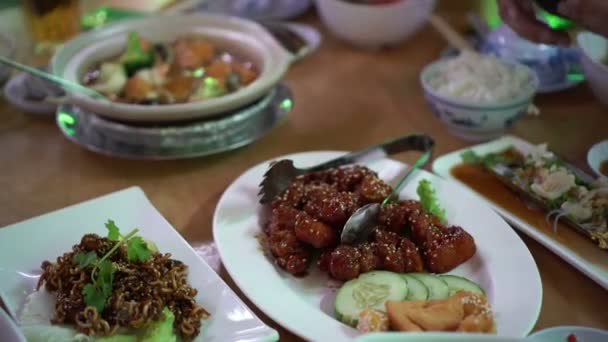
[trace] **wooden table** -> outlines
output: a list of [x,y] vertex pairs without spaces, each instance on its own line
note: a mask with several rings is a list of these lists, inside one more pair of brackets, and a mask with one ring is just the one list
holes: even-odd
[[[291,69],[286,77],[295,94],[295,109],[287,122],[253,145],[222,155],[201,159],[160,162],[135,161],[109,158],[86,151],[66,140],[57,129],[52,119],[40,119],[22,113],[0,101],[0,190],[0,227],[133,185],[140,185],[157,208],[190,243],[195,244],[211,240],[212,214],[220,195],[236,177],[250,167],[266,159],[298,151],[331,149],[351,150],[411,131],[429,132],[438,142],[437,153],[442,154],[464,147],[469,144],[448,134],[445,128],[432,114],[424,99],[418,80],[420,68],[436,58],[445,45],[437,34],[429,26],[400,47],[376,53],[356,50],[336,40],[327,33],[320,50]],[[509,132],[535,143],[548,142],[552,148],[584,166],[587,148],[608,135],[608,110],[602,109],[585,84],[574,89],[557,94],[539,96],[537,102],[542,112],[541,116],[523,118]],[[522,236],[537,262],[542,277],[544,294],[542,311],[535,330],[560,325],[581,325],[608,329],[608,292],[531,239]],[[464,25],[464,2],[450,2],[449,7],[443,6],[440,10],[460,28]],[[257,310],[261,318],[278,329],[284,341],[299,340]],[[302,20],[320,26],[313,13]],[[238,292],[230,277],[222,270],[222,277]],[[397,158],[411,163],[413,155]]]

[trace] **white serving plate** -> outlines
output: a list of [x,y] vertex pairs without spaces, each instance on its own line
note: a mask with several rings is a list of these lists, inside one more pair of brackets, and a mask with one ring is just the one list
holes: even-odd
[[[189,266],[189,283],[198,290],[196,301],[210,312],[211,316],[197,340],[212,341],[273,341],[278,339],[278,333],[264,324],[235,294],[212,269],[196,253],[190,246],[153,206],[139,187],[133,187],[128,189],[110,194],[12,225],[0,229],[0,294],[10,310],[18,316],[25,297],[34,291],[42,260],[53,260],[79,242],[82,236],[87,233],[108,234],[103,224],[109,219],[113,219],[120,228],[127,229],[140,228],[140,235],[155,242],[161,252],[170,252],[174,258],[182,261]],[[13,332],[2,329],[0,333],[0,341],[10,341]]]
[[587,161],[590,168],[595,172],[598,177],[608,177],[607,175],[603,175],[600,170],[601,164],[608,160],[608,140],[604,140],[597,143],[591,147],[587,154]]
[[201,101],[187,103],[155,106],[119,103],[103,99],[98,100],[79,93],[69,93],[69,102],[87,110],[109,118],[128,121],[159,122],[175,121],[207,117],[224,113],[249,104],[265,95],[280,81],[291,63],[291,58],[287,51],[259,24],[245,19],[218,15],[202,14],[180,15],[155,16],[121,21],[111,25],[79,35],[62,46],[52,58],[51,67],[53,73],[71,81],[80,82],[85,71],[96,63],[118,55],[124,50],[128,32],[135,31],[153,42],[169,42],[184,34],[196,34],[207,38],[222,50],[226,50],[253,63],[259,70],[258,78],[244,88],[224,96]]
[[[339,322],[333,315],[335,289],[327,287],[328,277],[312,266],[309,275],[303,278],[297,278],[279,269],[261,250],[256,235],[261,232],[263,209],[258,202],[258,186],[270,162],[263,162],[245,172],[226,190],[219,202],[214,215],[213,226],[214,238],[225,267],[240,288],[255,305],[278,323],[306,340],[321,341],[348,341],[360,335],[358,331]],[[458,186],[425,171],[417,171],[401,194],[401,198],[417,198],[416,191],[418,183],[422,178],[429,179],[434,184],[441,202],[446,208],[449,224],[461,225],[475,238],[478,250],[473,258],[449,273],[462,275],[480,283],[486,291],[496,315],[499,335],[509,337],[523,337],[531,331],[539,315],[542,298],[541,281],[537,267],[530,253],[522,241],[496,213]],[[380,177],[392,184],[408,169],[405,164],[392,160],[384,159],[365,164],[379,173]],[[293,159],[297,167],[308,167],[339,156],[345,152],[326,151],[322,152],[308,152],[279,157]]]
[[458,183],[474,193],[478,200],[483,202],[490,206],[514,226],[552,251],[576,268],[608,290],[608,258],[602,259],[603,263],[599,264],[586,257],[586,253],[598,253],[594,250],[582,250],[578,253],[563,244],[550,234],[529,224],[515,215],[504,209],[495,203],[476,193],[465,184],[459,181],[452,175],[450,171],[452,167],[461,163],[460,155],[466,150],[471,149],[479,154],[483,154],[500,151],[510,146],[514,146],[519,149],[525,152],[529,150],[534,146],[528,142],[513,136],[505,136],[505,137],[489,142],[447,154],[435,160],[433,167],[433,171],[440,176]]
[[3,341],[22,342],[26,342],[25,337],[20,333],[19,329],[16,324],[6,311],[5,312],[0,305],[0,339]]

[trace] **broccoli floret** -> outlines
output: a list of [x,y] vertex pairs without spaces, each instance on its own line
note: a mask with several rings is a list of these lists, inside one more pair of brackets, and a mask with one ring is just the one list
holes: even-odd
[[123,66],[126,72],[128,77],[130,77],[138,71],[142,69],[148,68],[153,66],[155,59],[153,50],[145,51],[141,43],[139,35],[135,32],[129,32],[126,50],[120,58],[120,62]]

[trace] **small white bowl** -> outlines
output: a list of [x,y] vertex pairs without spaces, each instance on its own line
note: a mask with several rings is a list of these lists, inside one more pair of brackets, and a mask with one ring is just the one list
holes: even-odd
[[477,103],[447,96],[439,93],[428,83],[429,78],[436,73],[441,63],[447,60],[439,60],[425,67],[421,73],[420,80],[424,90],[425,96],[435,114],[447,127],[452,134],[465,140],[472,141],[484,141],[494,139],[503,135],[506,129],[513,125],[518,119],[527,114],[528,109],[539,86],[538,78],[532,70],[526,66],[521,64],[503,61],[505,63],[527,69],[530,81],[529,86],[523,89],[520,95],[510,100],[494,103]]
[[608,175],[600,173],[601,164],[608,161],[608,140],[603,141],[598,143],[592,146],[587,155],[587,160],[588,164],[593,171],[599,176],[608,177]]
[[608,63],[608,41],[604,37],[588,32],[580,32],[577,37],[577,43],[583,53],[582,60],[583,71],[590,87],[598,100],[608,107],[608,66],[604,63]]
[[356,46],[369,49],[375,49],[385,46],[397,45],[416,33],[419,29],[423,27],[436,5],[436,0],[403,0],[393,3],[375,5],[351,3],[340,0],[316,0],[316,5],[325,26],[336,36]]
[[197,14],[193,15],[175,15],[155,16],[124,21],[96,30],[81,35],[63,45],[53,57],[51,63],[52,73],[74,82],[80,82],[85,71],[96,63],[118,55],[124,48],[128,31],[135,31],[151,41],[172,41],[181,35],[194,34],[206,37],[222,50],[227,50],[252,62],[259,70],[259,77],[247,86],[233,93],[211,99],[181,104],[163,105],[145,105],[118,103],[103,99],[99,100],[77,93],[69,93],[70,102],[84,109],[109,118],[127,121],[152,122],[161,122],[185,120],[212,116],[224,113],[249,104],[265,95],[281,80],[291,62],[291,58],[285,49],[260,25],[249,20],[226,16]]
[[608,331],[592,328],[576,326],[561,326],[542,330],[532,334],[526,339],[532,342],[543,342],[568,341],[568,336],[573,333],[577,340],[577,341],[584,342],[603,342],[608,341]]

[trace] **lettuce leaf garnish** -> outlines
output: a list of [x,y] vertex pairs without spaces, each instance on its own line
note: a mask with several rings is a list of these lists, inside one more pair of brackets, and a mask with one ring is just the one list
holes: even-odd
[[442,208],[437,197],[436,192],[429,180],[424,179],[419,182],[417,193],[420,198],[420,202],[424,209],[429,212],[440,218],[441,221],[445,223],[446,221],[446,213],[444,208]]

